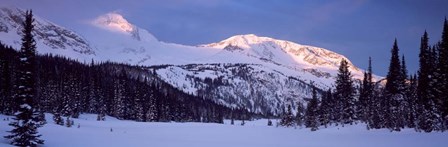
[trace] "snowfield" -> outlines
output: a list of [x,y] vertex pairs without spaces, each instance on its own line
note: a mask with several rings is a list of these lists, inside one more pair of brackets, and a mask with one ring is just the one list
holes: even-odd
[[[133,147],[145,147],[149,146],[158,147],[176,147],[180,146],[195,147],[294,147],[302,146],[307,147],[324,147],[329,146],[336,147],[340,146],[347,147],[437,147],[447,146],[448,142],[448,133],[434,132],[436,133],[418,133],[411,129],[407,129],[400,132],[391,132],[386,129],[366,131],[365,124],[360,124],[351,126],[322,128],[316,132],[312,132],[308,129],[299,129],[267,126],[267,120],[246,121],[246,126],[241,126],[239,121],[235,121],[235,125],[230,125],[230,121],[226,120],[225,124],[199,123],[157,123],[139,122],[118,120],[108,116],[105,121],[96,121],[96,115],[92,114],[87,114],[81,115],[79,119],[74,119],[75,125],[70,128],[54,124],[51,114],[45,114],[48,122],[44,127],[39,129],[45,141],[45,146],[52,147],[93,147],[104,146],[111,147],[115,146],[120,147],[126,146]],[[11,128],[8,124],[7,118],[12,118],[12,116],[0,115],[0,135],[4,137]],[[0,140],[0,146],[10,146],[9,141],[2,137]]]

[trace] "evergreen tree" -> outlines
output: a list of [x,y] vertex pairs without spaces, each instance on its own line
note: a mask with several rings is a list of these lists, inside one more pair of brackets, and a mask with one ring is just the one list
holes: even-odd
[[408,78],[408,73],[404,55],[402,55],[401,66],[401,79],[400,79],[402,87],[401,87],[402,89],[400,90],[402,94],[402,100],[400,100],[400,105],[398,105],[398,110],[400,113],[398,117],[400,118],[401,127],[408,126],[406,125],[410,122],[407,122],[409,116],[408,115],[410,114],[409,109],[411,104],[407,102],[410,102],[408,96],[407,98],[409,91],[410,81]]
[[402,85],[401,84],[402,82],[400,78],[402,78],[401,75],[402,77],[401,71],[402,67],[400,63],[399,55],[399,49],[397,44],[397,40],[395,39],[393,47],[391,51],[392,56],[391,57],[389,69],[389,71],[387,75],[387,82],[385,88],[386,92],[389,94],[398,94],[401,92],[400,89]]
[[60,110],[62,116],[71,116],[73,113],[73,101],[74,99],[70,96],[74,96],[70,94],[73,87],[70,86],[70,82],[69,82],[71,78],[68,78],[68,75],[62,83],[62,89],[63,89],[61,93],[62,94],[61,101],[62,99],[61,108],[62,108],[61,111]]
[[296,125],[300,127],[303,125],[305,113],[305,108],[301,102],[299,102],[301,101],[297,102],[297,112],[295,118]]
[[71,126],[72,128],[72,124],[73,126],[71,119],[70,121],[70,116],[68,116],[66,120],[66,126],[70,128]]
[[125,84],[125,78],[127,77],[126,73],[123,68],[122,70],[118,79],[118,80],[115,81],[114,94],[114,116],[118,118],[119,119],[124,119],[127,117],[126,114],[126,105],[125,101],[126,97]]
[[367,128],[369,129],[374,128],[372,129],[377,129],[381,128],[382,115],[381,110],[382,110],[381,105],[381,98],[380,94],[375,88],[375,84],[373,81],[372,61],[371,57],[369,57],[369,61],[367,73],[363,81],[363,88],[364,86],[362,93],[361,93],[365,98],[363,103],[366,103],[363,110],[364,111],[364,115],[363,119],[368,123]]
[[403,88],[404,90],[402,68],[399,57],[398,52],[399,54],[399,49],[397,44],[397,40],[395,39],[393,47],[391,51],[391,58],[390,62],[389,71],[387,75],[387,82],[385,88],[384,94],[385,98],[383,104],[383,109],[386,110],[385,115],[384,126],[392,130],[396,131],[400,131],[404,126],[404,121],[402,112],[400,107],[403,101]]
[[305,120],[305,126],[312,129],[311,130],[311,131],[315,131],[318,130],[319,122],[318,117],[318,108],[319,106],[316,92],[316,88],[313,88],[312,94],[312,98],[310,102],[308,103],[306,111]]
[[105,114],[104,113],[100,113],[98,114],[97,115],[97,121],[104,121],[105,119]]
[[333,100],[331,90],[332,89],[328,89],[325,93],[322,99],[321,106],[320,104],[319,111],[319,122],[321,123],[320,125],[327,127],[328,123],[329,124],[332,119],[333,109]]
[[[151,122],[158,121],[159,119],[159,113],[157,105],[158,105],[155,97],[155,93],[150,92],[148,95],[149,103],[148,109],[146,115],[146,121]],[[156,88],[156,84],[154,83],[151,84],[151,89],[155,89]]]
[[54,120],[55,124],[60,125],[64,125],[64,122],[60,114],[61,113],[56,113],[58,112],[54,113],[53,118],[53,122]]
[[90,113],[98,113],[98,99],[99,91],[97,91],[97,88],[99,84],[98,79],[99,79],[96,74],[98,72],[92,67],[94,67],[94,63],[93,59],[92,59],[89,70],[87,71],[89,72],[88,89],[89,92],[87,97],[89,106],[88,107],[87,112]]
[[407,127],[411,128],[415,128],[416,126],[415,121],[416,123],[417,113],[417,79],[416,75],[412,76],[412,74],[410,78],[410,83],[407,92],[407,97],[406,95],[407,100],[406,100],[408,104],[406,118],[407,123]]
[[39,123],[38,126],[39,124],[39,128],[40,127],[46,124],[47,123],[45,118],[45,114],[44,114],[43,110],[38,110],[38,114],[37,119]]
[[441,85],[436,86],[439,88],[440,96],[439,98],[438,96],[438,101],[440,101],[441,109],[441,116],[444,125],[443,130],[447,129],[448,125],[448,22],[446,18],[445,18],[442,35],[441,41],[439,46],[438,71],[439,75],[437,75],[439,84]]
[[359,119],[363,121],[366,121],[366,117],[369,116],[365,113],[367,113],[367,105],[369,104],[368,101],[369,99],[367,91],[368,87],[368,81],[367,83],[368,76],[367,72],[364,72],[364,76],[360,87],[359,90],[359,95],[357,109]]
[[4,137],[12,140],[11,145],[22,146],[35,146],[38,144],[42,144],[45,142],[39,138],[42,136],[38,133],[37,128],[40,126],[38,120],[38,113],[35,107],[36,102],[34,101],[36,94],[36,85],[35,80],[37,72],[35,68],[36,62],[35,55],[36,57],[36,44],[32,34],[33,28],[34,27],[33,23],[34,19],[33,18],[32,11],[27,11],[25,15],[25,20],[23,24],[23,28],[22,45],[20,51],[20,59],[19,57],[20,65],[18,71],[20,77],[18,83],[17,104],[19,104],[18,110],[15,114],[14,121],[9,124],[13,127],[13,130],[9,131],[11,134]]
[[266,125],[271,126],[273,125],[273,124],[271,120],[272,119],[268,119],[268,124]]
[[105,118],[107,110],[107,106],[105,101],[105,97],[101,94],[102,92],[100,84],[101,82],[100,78],[99,78],[95,81],[97,81],[98,85],[96,85],[94,91],[97,93],[95,94],[99,97],[96,97],[97,101],[95,102],[97,103],[96,106],[98,115],[97,117],[97,121],[105,121]]
[[283,126],[290,127],[294,125],[293,115],[292,112],[291,105],[289,105],[288,104],[286,113],[284,113],[280,123]]
[[140,79],[137,79],[137,84],[135,89],[134,104],[133,104],[135,107],[135,115],[134,119],[136,119],[138,121],[145,121],[145,115],[143,103],[144,103],[143,98],[146,97],[146,93],[141,86]]
[[0,52],[3,52],[0,56],[0,113],[4,114],[11,115],[13,111],[11,106],[13,105],[12,98],[13,98],[12,93],[13,86],[12,83],[11,79],[12,79],[10,67],[10,62],[8,58],[8,54],[6,54],[6,47],[2,44],[0,44]]
[[400,79],[402,87],[400,88],[402,88],[401,91],[402,91],[407,88],[406,86],[408,78],[408,73],[406,64],[405,60],[405,56],[403,55],[402,54],[401,66],[400,71],[401,69],[401,74],[400,78],[402,79]]
[[434,94],[432,88],[437,88],[432,86],[431,87],[432,79],[434,74],[432,69],[431,53],[429,45],[429,39],[426,30],[423,36],[422,35],[421,41],[419,59],[418,83],[417,86],[417,108],[416,106],[417,114],[417,129],[422,131],[428,132],[432,131],[434,122],[433,113],[433,98]]
[[382,92],[381,92],[377,89],[373,89],[372,94],[372,95],[369,107],[370,108],[369,112],[368,125],[368,129],[379,129],[384,127],[382,122],[384,121],[384,112],[382,105],[383,107],[384,97],[382,96]]
[[335,106],[334,115],[336,122],[340,122],[343,124],[352,124],[356,117],[355,114],[355,104],[354,91],[352,77],[351,73],[349,70],[348,62],[344,59],[342,59],[340,65],[338,72],[338,76],[337,74],[335,85],[336,83],[335,94]]
[[360,120],[367,122],[369,118],[371,109],[372,109],[371,104],[372,106],[373,93],[373,89],[372,74],[371,59],[369,56],[369,64],[368,71],[364,73],[364,76],[360,90],[359,100],[359,104],[358,106],[359,111],[358,115]]

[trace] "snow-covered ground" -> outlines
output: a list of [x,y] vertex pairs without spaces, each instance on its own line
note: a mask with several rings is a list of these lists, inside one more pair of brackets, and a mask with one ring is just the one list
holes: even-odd
[[[224,124],[190,123],[152,123],[128,121],[122,121],[108,116],[105,121],[96,121],[96,115],[91,114],[81,115],[79,119],[74,119],[75,125],[71,128],[55,125],[50,114],[46,114],[48,122],[44,127],[39,129],[45,141],[45,146],[53,147],[58,147],[62,146],[67,147],[113,146],[124,147],[122,146],[136,147],[140,146],[171,147],[185,146],[190,147],[296,147],[300,146],[309,147],[331,146],[336,147],[340,146],[347,147],[389,147],[387,146],[399,147],[403,146],[408,147],[440,147],[448,145],[448,132],[442,133],[438,132],[432,133],[418,133],[410,129],[405,130],[401,132],[391,132],[385,129],[379,130],[366,130],[365,125],[359,124],[342,128],[336,127],[331,127],[314,132],[309,131],[309,129],[298,129],[267,126],[267,120],[247,121],[245,126],[240,126],[240,121],[235,121],[235,125],[230,125],[229,120]],[[7,117],[12,118],[11,116],[0,115],[0,136],[5,136],[11,128],[6,120]],[[9,146],[9,140],[2,138],[0,140],[0,146]],[[80,128],[77,127],[79,123]]]

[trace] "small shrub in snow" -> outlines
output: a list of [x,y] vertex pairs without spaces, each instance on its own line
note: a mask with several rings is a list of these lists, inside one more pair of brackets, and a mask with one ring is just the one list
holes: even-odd
[[72,122],[68,116],[66,120],[66,125],[67,127],[71,127],[72,126]]
[[55,123],[56,124],[60,125],[64,125],[64,122],[60,114],[58,113],[54,113],[53,118],[53,119]]

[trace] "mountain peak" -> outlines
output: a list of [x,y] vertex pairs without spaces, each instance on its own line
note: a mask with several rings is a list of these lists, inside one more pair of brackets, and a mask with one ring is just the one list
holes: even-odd
[[130,33],[134,31],[135,31],[136,27],[127,21],[121,14],[115,12],[112,12],[105,14],[98,17],[94,20],[91,22],[98,27],[104,28],[109,30],[114,31],[125,33]]
[[345,59],[349,62],[350,68],[353,72],[357,72],[361,73],[359,69],[355,66],[344,56],[329,50],[322,48],[311,46],[298,44],[290,41],[282,40],[266,37],[261,37],[254,34],[247,34],[245,35],[236,35],[224,40],[217,43],[207,44],[202,46],[214,48],[224,49],[228,51],[239,53],[252,57],[258,58],[268,62],[283,63],[283,65],[301,66],[305,65],[309,68],[322,68],[320,69],[331,71],[338,68],[341,59]]
[[261,37],[254,34],[245,34],[243,35],[237,35],[232,37],[239,38],[254,39],[258,39]]
[[135,25],[134,25],[129,22],[120,14],[116,12],[110,12],[99,16],[91,22],[93,25],[99,28],[114,32],[116,32],[124,34],[129,35],[134,39],[140,41],[144,41],[142,40],[153,42],[158,42],[158,40],[150,33],[146,30],[140,28]]
[[207,47],[218,48],[222,49],[228,47],[228,46],[232,46],[246,49],[252,47],[249,45],[255,44],[259,44],[270,41],[273,41],[274,39],[266,37],[261,37],[254,34],[246,34],[242,35],[236,35],[228,38],[217,43],[216,43],[201,45],[199,46]]
[[274,39],[266,37],[261,37],[254,34],[246,34],[244,35],[237,35],[229,38],[223,41],[224,42],[239,42],[240,46],[242,44],[248,44],[246,45],[253,44],[258,44],[263,42],[270,41],[274,40]]

